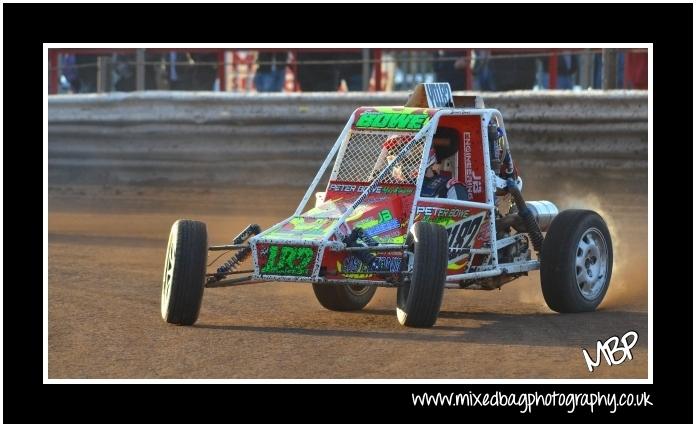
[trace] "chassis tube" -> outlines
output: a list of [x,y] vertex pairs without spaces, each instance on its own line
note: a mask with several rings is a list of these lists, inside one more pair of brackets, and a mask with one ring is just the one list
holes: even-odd
[[[340,238],[344,237],[339,228],[353,212],[357,206],[361,204],[369,194],[373,193],[384,178],[403,157],[407,154],[420,138],[426,135],[425,148],[428,148],[432,138],[433,124],[433,119],[429,123],[413,136],[409,142],[405,145],[391,162],[385,166],[379,174],[374,178],[372,182],[355,200],[330,229],[326,231],[327,237],[336,233]],[[424,151],[421,160],[421,169],[423,169],[426,155]],[[417,185],[416,191],[419,191],[419,185]],[[437,112],[434,117],[438,114]]]
[[404,245],[382,245],[378,246],[356,247],[346,247],[346,248],[335,252],[358,252],[363,251],[376,252],[395,251],[404,250],[408,248]]
[[210,251],[223,251],[250,248],[249,244],[242,244],[234,245],[236,244],[232,244],[230,245],[223,245],[211,246],[207,249]]
[[416,201],[414,204],[418,202],[436,203],[464,207],[483,209],[490,210],[494,208],[494,205],[484,203],[451,199],[447,199],[426,197],[417,197]]
[[540,262],[536,260],[531,260],[525,262],[502,264],[498,264],[498,267],[494,269],[479,272],[467,273],[455,275],[450,275],[446,277],[446,282],[454,282],[462,280],[469,280],[495,276],[514,273],[524,272],[539,269],[540,265]]
[[237,278],[219,281],[215,282],[211,282],[210,284],[206,284],[205,287],[210,288],[217,288],[228,287],[254,284],[267,282],[263,280],[252,280],[252,276],[247,276],[245,277]]
[[316,283],[322,283],[326,284],[339,286],[344,285],[364,285],[368,286],[389,287],[399,287],[399,284],[385,281],[369,280],[357,280],[325,279],[316,280]]
[[446,282],[451,282],[463,280],[477,279],[481,278],[490,277],[496,276],[502,274],[502,272],[499,268],[495,268],[495,269],[478,272],[460,274],[454,275],[450,275],[446,277]]
[[[325,160],[305,194],[305,195],[292,216],[297,216],[301,214],[307,202],[313,193],[321,178],[343,143],[345,137],[352,125],[353,120],[349,120],[345,126]],[[354,110],[353,115],[356,114]]]

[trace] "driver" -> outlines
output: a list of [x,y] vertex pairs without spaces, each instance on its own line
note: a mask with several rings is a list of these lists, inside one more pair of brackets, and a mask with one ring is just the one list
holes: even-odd
[[421,197],[435,197],[446,198],[465,201],[469,200],[468,193],[465,186],[460,182],[456,180],[440,174],[442,167],[441,162],[438,161],[435,150],[431,149],[429,155],[427,166],[420,193]]
[[[371,178],[374,179],[382,169],[394,159],[400,150],[411,139],[411,135],[392,135],[387,138],[383,144],[380,153],[371,173]],[[391,175],[397,182],[404,183],[410,182],[406,175],[413,175],[405,172],[399,163],[392,168]]]
[[[469,200],[466,188],[462,183],[441,174],[442,166],[435,149],[431,148],[429,154],[421,190],[421,197],[434,197],[449,198],[459,200]],[[373,169],[373,177],[387,164],[393,160],[406,142],[412,137],[408,135],[393,135],[386,139],[379,157]],[[399,183],[415,184],[418,174],[419,158],[401,161],[392,168],[391,175]],[[413,152],[412,156],[420,156],[419,152]]]
[[[412,150],[391,168],[391,175],[392,179],[395,183],[415,185],[418,175],[418,169],[420,165],[420,158],[421,154],[415,150]],[[373,179],[382,171],[384,167],[395,159],[405,144],[411,141],[412,135],[406,135],[400,134],[398,135],[392,135],[387,138],[383,144],[381,151],[373,168],[371,176]]]

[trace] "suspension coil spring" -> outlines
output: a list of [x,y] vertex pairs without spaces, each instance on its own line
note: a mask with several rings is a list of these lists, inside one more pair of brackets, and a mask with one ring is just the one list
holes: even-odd
[[[248,258],[251,253],[251,247],[240,249],[240,250],[230,258],[216,270],[216,279],[220,279],[227,273],[232,272],[244,261]],[[259,234],[261,230],[259,225],[255,224],[250,224],[238,235],[233,240],[232,244],[241,244],[252,236]]]
[[235,269],[245,260],[246,260],[251,253],[251,248],[243,248],[235,254],[227,261],[217,269],[216,273],[220,275],[231,272]]
[[359,238],[365,243],[369,246],[377,246],[380,244],[375,240],[363,230],[360,228],[356,228],[356,230],[359,230],[358,235]]
[[[343,239],[344,243],[349,247],[357,247],[361,246],[356,242],[360,239],[369,246],[377,246],[379,242],[377,242],[366,234],[360,227],[356,227],[350,234]],[[376,269],[376,257],[368,252],[356,252],[355,257],[357,258],[371,270]]]
[[519,215],[523,220],[535,251],[540,254],[544,239],[538,224],[534,216],[526,205],[526,204],[516,183],[512,178],[507,178],[507,186],[508,190],[513,197],[519,210]]

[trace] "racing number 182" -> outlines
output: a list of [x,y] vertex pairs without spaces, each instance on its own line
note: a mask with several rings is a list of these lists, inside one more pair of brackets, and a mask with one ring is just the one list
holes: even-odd
[[269,247],[269,253],[267,262],[261,273],[275,273],[295,275],[306,275],[308,267],[312,260],[313,256],[313,252],[311,248],[305,247],[297,247],[285,246],[281,248],[275,245]]
[[448,242],[448,246],[450,247],[449,256],[449,260],[451,261],[466,252],[466,249],[471,247],[471,242],[477,234],[483,220],[483,216],[477,216],[458,224],[452,228],[448,228],[447,231],[449,235]]

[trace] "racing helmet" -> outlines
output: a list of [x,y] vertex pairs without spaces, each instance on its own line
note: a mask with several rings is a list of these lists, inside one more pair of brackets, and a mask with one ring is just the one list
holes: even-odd
[[[387,138],[382,146],[387,150],[389,156],[392,158],[397,154],[404,145],[412,139],[412,135],[392,135]],[[427,161],[426,168],[429,167],[438,162],[437,154],[435,149],[431,147],[429,152]],[[418,153],[412,153],[407,157],[413,157]]]
[[[407,153],[402,157],[400,161],[393,166],[391,175],[396,181],[401,182],[415,183],[416,178],[417,179],[422,157],[422,151],[415,149]],[[399,134],[397,135],[392,135],[386,138],[382,146],[386,154],[386,163],[390,163],[394,161],[396,157],[406,144],[412,140],[413,136],[409,134]],[[432,148],[429,153],[427,166],[430,166],[438,161],[434,150]]]
[[[406,156],[407,157],[395,166],[396,173],[400,175],[402,180],[412,183],[415,183],[418,177],[421,163],[421,151],[414,150],[413,152]],[[432,147],[429,151],[426,161],[426,170],[438,162],[436,151]]]
[[436,151],[434,148],[431,148],[429,152],[428,158],[426,166],[426,169],[431,166],[437,163],[438,163]]
[[501,164],[505,155],[506,147],[503,129],[498,126],[497,119],[491,119],[488,125],[489,155],[492,169],[496,171],[500,169]]
[[389,153],[394,155],[407,143],[412,139],[411,135],[405,134],[399,135],[392,135],[387,138],[383,144],[383,148],[387,149]]

